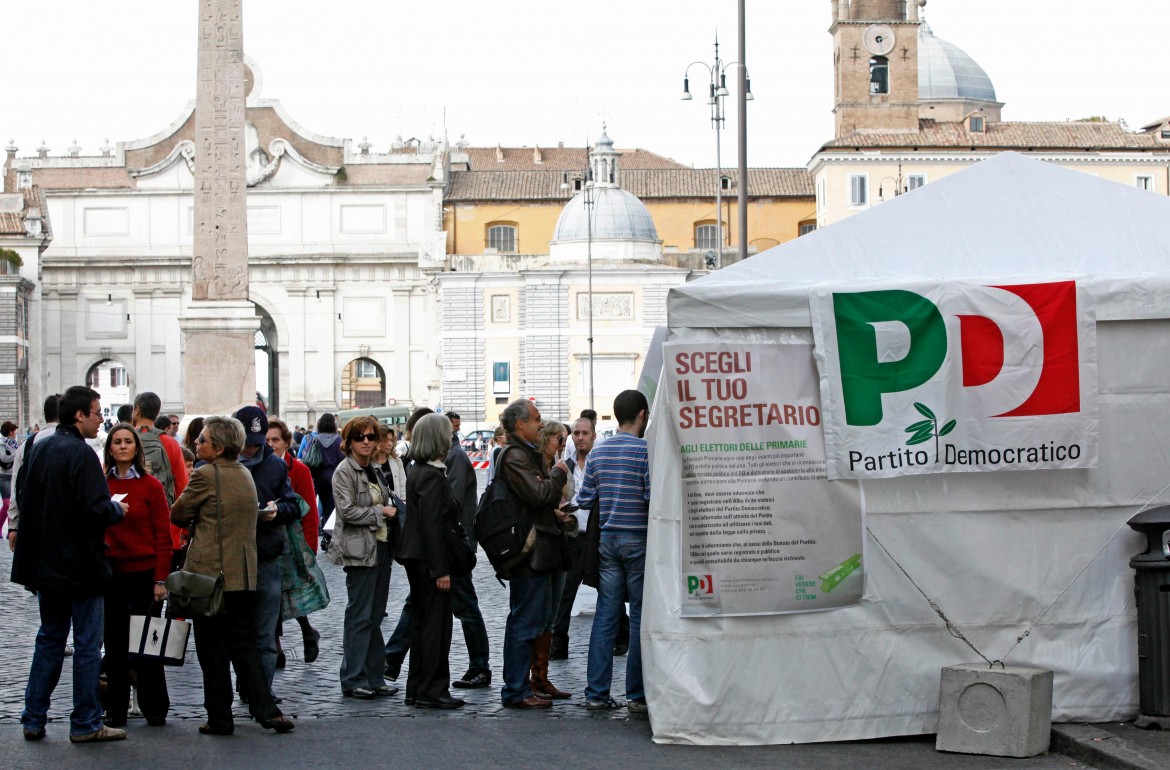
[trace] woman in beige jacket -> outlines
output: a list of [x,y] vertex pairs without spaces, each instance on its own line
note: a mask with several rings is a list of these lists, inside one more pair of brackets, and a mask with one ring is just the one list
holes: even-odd
[[235,731],[232,710],[233,693],[229,663],[236,669],[242,694],[247,698],[251,713],[262,726],[284,734],[295,726],[277,707],[262,674],[256,644],[253,611],[256,583],[256,524],[259,517],[275,517],[275,511],[259,510],[251,474],[236,460],[246,438],[240,421],[224,416],[209,416],[197,441],[197,456],[204,464],[194,471],[187,487],[171,508],[171,521],[178,526],[194,526],[183,570],[213,577],[223,574],[224,581],[225,613],[213,618],[193,618],[196,651],[203,676],[207,722],[198,729],[204,735],[230,735]]

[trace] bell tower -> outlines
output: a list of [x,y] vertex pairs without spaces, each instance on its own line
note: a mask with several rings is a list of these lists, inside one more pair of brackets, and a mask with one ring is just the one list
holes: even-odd
[[839,138],[854,131],[873,132],[916,132],[919,126],[918,33],[921,22],[919,8],[926,6],[926,0],[831,0],[832,22],[830,29],[834,44],[835,98],[835,136]]

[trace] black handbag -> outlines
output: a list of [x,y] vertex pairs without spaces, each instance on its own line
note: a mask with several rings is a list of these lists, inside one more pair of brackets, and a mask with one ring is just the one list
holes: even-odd
[[582,548],[582,582],[595,589],[599,587],[599,562],[600,524],[599,503],[595,501],[590,510]]
[[219,468],[213,464],[215,469],[217,532],[221,561],[221,569],[219,575],[214,577],[183,570],[174,571],[167,577],[165,585],[168,592],[168,616],[187,618],[195,617],[204,618],[218,617],[226,611],[224,595],[222,516]]
[[476,565],[477,561],[476,553],[467,538],[465,528],[456,521],[452,527],[443,529],[443,538],[451,577],[460,577],[470,574]]

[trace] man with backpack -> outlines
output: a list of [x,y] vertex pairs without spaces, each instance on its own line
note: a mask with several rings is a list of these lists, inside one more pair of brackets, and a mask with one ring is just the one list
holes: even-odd
[[[134,427],[139,433],[148,472],[163,484],[168,504],[172,505],[187,486],[188,474],[180,446],[176,440],[153,425],[161,410],[161,400],[157,394],[148,391],[140,394],[135,398],[131,419]],[[181,556],[183,529],[172,525],[172,541],[175,563],[179,563]]]
[[498,480],[504,482],[521,519],[536,532],[533,546],[526,556],[509,570],[509,610],[504,638],[502,699],[504,707],[528,709],[551,707],[551,701],[539,698],[531,690],[529,676],[534,642],[539,634],[550,587],[550,574],[566,568],[560,526],[553,510],[560,504],[562,490],[568,477],[568,469],[563,461],[558,461],[546,474],[543,460],[537,448],[542,418],[534,403],[520,398],[507,406],[501,416],[501,422],[508,435],[508,445],[499,458]]

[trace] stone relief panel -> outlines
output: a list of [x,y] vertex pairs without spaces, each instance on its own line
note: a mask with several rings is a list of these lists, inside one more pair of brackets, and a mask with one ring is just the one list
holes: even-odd
[[493,323],[509,323],[511,320],[511,297],[508,295],[491,295],[491,319]]
[[[592,296],[594,307],[593,320],[634,320],[634,296],[632,292],[594,292]],[[589,294],[581,291],[577,296],[577,320],[589,320]]]

